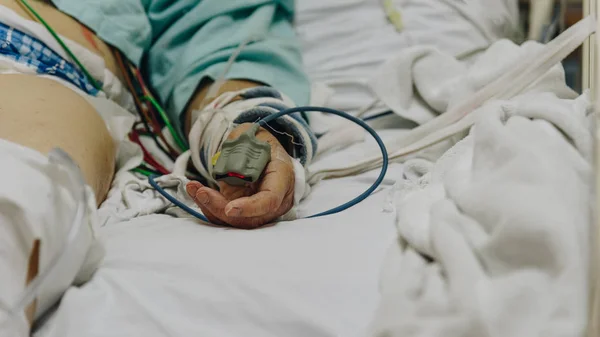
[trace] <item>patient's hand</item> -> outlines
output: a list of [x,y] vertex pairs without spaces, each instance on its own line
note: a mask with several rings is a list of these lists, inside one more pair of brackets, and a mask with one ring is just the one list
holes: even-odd
[[[293,205],[295,176],[292,159],[274,136],[264,129],[260,128],[256,135],[257,139],[268,142],[271,146],[271,160],[267,165],[260,179],[256,182],[247,186],[231,186],[223,182],[220,183],[220,192],[206,187],[195,181],[189,183],[186,187],[188,193],[210,221],[217,224],[227,224],[237,228],[248,229],[256,228],[271,222],[289,211]],[[229,135],[229,139],[236,138],[248,129],[251,124],[244,124],[239,126]]]

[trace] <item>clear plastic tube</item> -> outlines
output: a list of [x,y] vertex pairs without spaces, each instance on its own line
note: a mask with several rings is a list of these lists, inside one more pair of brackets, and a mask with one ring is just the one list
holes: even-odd
[[[521,59],[508,71],[480,89],[465,101],[432,120],[415,128],[399,137],[386,142],[390,160],[394,161],[438,143],[468,129],[475,122],[470,113],[491,99],[509,99],[517,95],[561,61],[586,40],[589,35],[595,31],[596,25],[595,18],[591,16],[583,19],[548,44],[539,49],[536,53],[532,53]],[[355,175],[380,166],[382,162],[382,158],[378,156],[373,156],[347,167],[314,171],[309,174],[309,183],[313,184],[322,179],[333,178]]]

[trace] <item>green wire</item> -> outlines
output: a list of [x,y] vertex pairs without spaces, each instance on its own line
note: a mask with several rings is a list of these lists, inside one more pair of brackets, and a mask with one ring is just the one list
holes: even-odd
[[[83,72],[97,90],[102,91],[102,88],[78,59],[71,51],[53,29],[49,25],[29,4],[26,0],[20,0],[23,5],[40,21],[54,38],[61,46],[69,56]],[[165,112],[154,98],[148,94],[143,97],[148,100],[156,109],[158,111],[178,146],[184,151],[188,150],[187,146],[173,126],[170,122]]]
[[145,95],[144,98],[148,100],[154,106],[161,116],[168,129],[169,130],[178,146],[184,151],[188,149],[186,145],[183,141],[170,122],[168,117],[165,112],[160,106],[156,100],[151,96],[149,95]]
[[137,167],[131,170],[131,171],[142,174],[143,175],[147,177],[151,176],[156,174],[148,170],[144,169],[140,167]]
[[54,38],[61,46],[64,50],[83,72],[88,79],[97,90],[102,91],[102,87],[98,83],[91,75],[87,70],[80,62],[78,59],[71,51],[57,34],[49,25],[29,4],[26,0],[20,0],[21,3],[40,21]]

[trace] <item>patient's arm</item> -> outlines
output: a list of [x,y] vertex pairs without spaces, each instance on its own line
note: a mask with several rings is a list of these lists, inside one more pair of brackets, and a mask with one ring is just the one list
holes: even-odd
[[[248,186],[230,186],[223,182],[219,184],[219,192],[204,186],[198,182],[192,182],[187,185],[187,191],[210,221],[217,224],[225,224],[248,229],[255,228],[270,222],[288,212],[293,207],[295,178],[292,160],[284,148],[272,134],[266,130],[261,128],[256,135],[257,139],[268,142],[271,146],[271,160],[265,169],[264,176],[255,183]],[[200,85],[186,111],[185,122],[185,130],[188,135],[191,127],[191,118],[193,110],[202,110],[212,99],[206,97],[211,83],[207,81]],[[233,92],[262,85],[260,83],[244,80],[230,80],[223,83],[215,96],[228,92]],[[236,138],[248,128],[250,124],[246,123],[235,128],[229,136],[229,139]]]
[[[188,135],[192,124],[192,112],[195,110],[201,110],[216,97],[206,97],[213,83],[214,82],[207,79],[199,85],[186,110],[184,125],[185,134]],[[234,92],[242,89],[262,86],[263,84],[254,81],[242,79],[234,79],[226,81],[221,85],[216,94],[217,97],[222,94],[228,92]]]

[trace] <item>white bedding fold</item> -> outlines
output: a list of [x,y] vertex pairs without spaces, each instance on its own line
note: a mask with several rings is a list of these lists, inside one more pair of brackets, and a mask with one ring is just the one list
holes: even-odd
[[[587,94],[573,100],[558,99],[554,94],[533,92],[510,100],[489,103],[477,111],[478,119],[470,135],[442,156],[431,171],[422,177],[419,186],[397,200],[398,229],[407,244],[402,252],[395,248],[389,252],[397,257],[393,263],[412,266],[412,274],[405,269],[383,279],[383,302],[373,328],[373,336],[475,336],[480,337],[579,336],[585,329],[587,302],[587,270],[589,255],[588,239],[591,209],[591,147],[592,135],[589,129],[589,102]],[[433,262],[428,264],[417,252],[433,257]],[[387,269],[399,267],[388,264]]]

